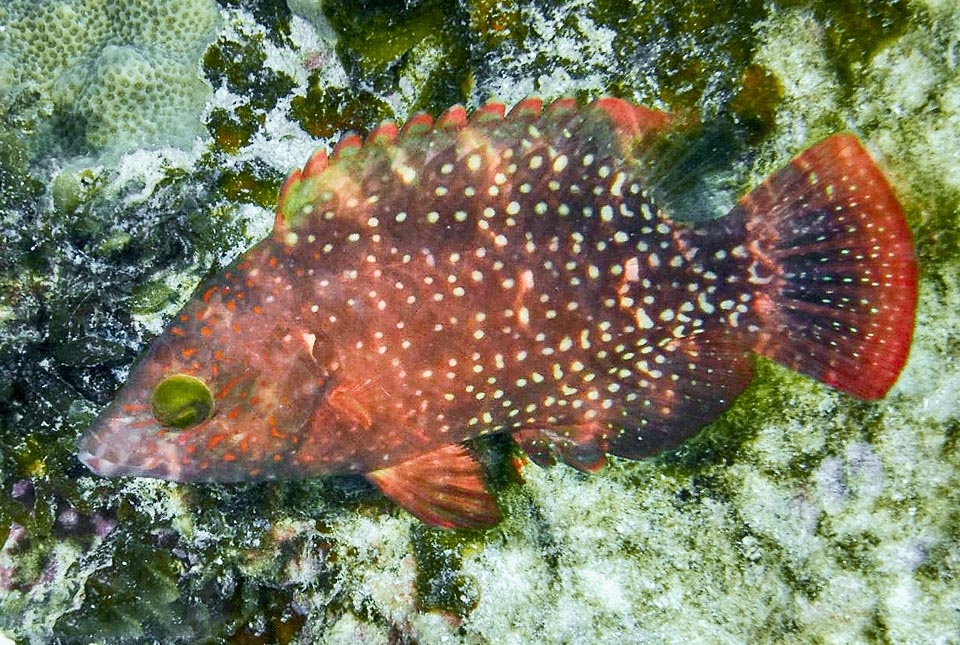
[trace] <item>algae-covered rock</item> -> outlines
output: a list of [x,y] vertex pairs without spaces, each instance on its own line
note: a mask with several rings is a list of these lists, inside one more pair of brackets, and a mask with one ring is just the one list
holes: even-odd
[[[956,217],[960,203],[960,91],[955,54],[960,46],[960,8],[945,2],[667,2],[638,0],[338,2],[235,0],[148,3],[63,0],[0,3],[0,8],[0,181],[0,635],[21,642],[656,642],[953,642],[960,631],[960,451],[960,271]],[[619,460],[590,477],[562,465],[543,470],[525,461],[506,437],[476,442],[505,519],[488,531],[444,531],[419,524],[362,480],[343,478],[237,485],[186,484],[93,477],[75,458],[75,440],[122,383],[131,365],[203,276],[269,232],[276,193],[287,171],[348,128],[366,132],[387,116],[402,121],[421,108],[437,114],[453,102],[515,101],[529,94],[588,98],[610,93],[706,122],[720,115],[744,127],[749,148],[739,168],[743,192],[818,138],[843,129],[856,133],[883,167],[903,202],[921,261],[920,301],[913,350],[899,382],[883,401],[860,402],[762,359],[753,384],[719,420],[678,450],[642,462]],[[192,137],[199,122],[213,135],[196,157],[157,156],[139,147]],[[127,151],[116,168],[68,166],[76,149],[102,150],[121,140]]]

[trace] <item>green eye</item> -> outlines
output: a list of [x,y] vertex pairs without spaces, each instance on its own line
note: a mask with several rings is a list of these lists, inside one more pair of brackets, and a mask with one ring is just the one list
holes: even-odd
[[163,379],[155,388],[151,397],[151,405],[154,416],[163,425],[183,429],[197,425],[210,417],[214,408],[214,401],[210,390],[202,380],[192,376],[181,374],[174,374]]

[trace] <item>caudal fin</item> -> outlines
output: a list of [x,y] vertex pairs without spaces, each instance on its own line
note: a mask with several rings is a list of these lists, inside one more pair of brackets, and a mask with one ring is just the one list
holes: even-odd
[[[758,292],[754,306],[762,322],[755,351],[838,389],[866,400],[883,397],[895,382],[906,361],[912,337],[917,296],[917,267],[911,237],[902,209],[886,179],[857,139],[849,134],[833,135],[802,153],[740,201],[738,208],[745,210],[750,248],[771,280]],[[767,282],[754,276],[753,282]]]

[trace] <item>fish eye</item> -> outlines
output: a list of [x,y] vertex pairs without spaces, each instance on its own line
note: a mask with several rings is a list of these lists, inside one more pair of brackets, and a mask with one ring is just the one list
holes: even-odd
[[186,429],[197,425],[208,419],[214,411],[214,401],[210,389],[201,379],[186,374],[174,374],[165,378],[154,388],[150,401],[153,415],[160,424],[180,429]]

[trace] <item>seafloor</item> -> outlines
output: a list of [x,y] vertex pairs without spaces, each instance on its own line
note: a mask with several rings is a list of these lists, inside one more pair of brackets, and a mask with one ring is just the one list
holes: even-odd
[[[731,2],[411,0],[407,2],[289,0],[4,0],[0,5],[0,616],[0,642],[440,643],[603,642],[960,643],[960,245],[960,6],[952,0]],[[178,485],[143,479],[106,480],[91,476],[75,457],[75,440],[120,384],[137,356],[203,277],[268,232],[278,188],[288,170],[347,129],[368,130],[380,120],[497,98],[509,104],[532,93],[546,98],[611,94],[706,120],[731,115],[747,134],[749,149],[737,179],[744,191],[807,145],[836,130],[856,132],[886,170],[907,211],[922,268],[915,344],[903,375],[884,401],[863,403],[762,360],[754,384],[721,419],[681,449],[644,462],[617,461],[590,478],[565,467],[515,466],[516,451],[507,439],[479,442],[505,521],[487,531],[442,531],[422,525],[361,482],[333,480],[237,485]]]

